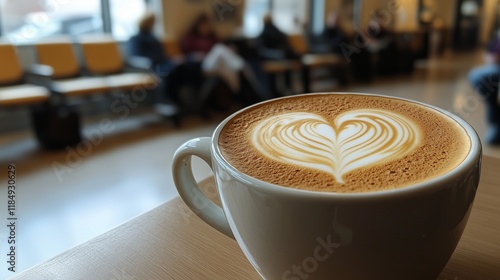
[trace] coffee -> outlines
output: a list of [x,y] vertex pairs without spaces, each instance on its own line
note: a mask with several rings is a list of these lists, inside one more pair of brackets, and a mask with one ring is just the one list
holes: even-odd
[[346,94],[311,94],[269,101],[244,110],[230,120],[223,129],[219,138],[219,146],[222,154],[227,161],[238,170],[257,179],[282,186],[307,190],[331,192],[367,192],[399,188],[430,180],[445,174],[457,167],[469,153],[471,146],[470,139],[463,127],[449,117],[429,107],[409,101],[379,96]]

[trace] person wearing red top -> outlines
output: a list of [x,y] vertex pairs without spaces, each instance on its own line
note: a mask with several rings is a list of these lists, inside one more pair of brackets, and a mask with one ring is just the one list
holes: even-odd
[[[203,13],[197,18],[188,32],[181,40],[182,50],[187,62],[195,65],[199,65],[199,68],[205,75],[219,78],[229,90],[233,97],[241,100],[247,104],[252,104],[262,100],[265,95],[263,88],[259,83],[252,70],[247,64],[244,58],[239,55],[234,45],[227,45],[220,40],[215,33],[209,17]],[[202,97],[209,93],[201,92]]]
[[203,14],[199,16],[197,20],[194,23],[189,31],[185,36],[182,41],[182,47],[183,53],[189,56],[196,61],[201,61],[220,40],[217,37],[207,16]]

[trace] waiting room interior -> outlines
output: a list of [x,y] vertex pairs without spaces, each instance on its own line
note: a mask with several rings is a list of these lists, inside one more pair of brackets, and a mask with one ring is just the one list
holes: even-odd
[[[210,136],[219,122],[242,107],[273,98],[311,92],[356,92],[380,94],[417,100],[448,110],[469,122],[482,138],[485,155],[500,157],[500,146],[491,139],[491,109],[485,99],[469,81],[471,69],[485,65],[484,54],[495,40],[500,26],[499,2],[495,0],[241,0],[143,0],[125,1],[103,0],[0,0],[0,168],[0,205],[7,204],[7,165],[15,164],[17,172],[17,214],[19,218],[18,247],[19,271],[24,270],[103,233],[177,196],[170,169],[173,155],[179,145],[193,137]],[[267,44],[262,34],[267,21],[286,38]],[[210,175],[210,169],[198,159],[195,163],[196,177],[202,179]],[[140,45],[150,35],[158,42],[143,49],[134,49],[134,41]],[[161,56],[157,61],[151,57],[151,46],[161,47]],[[222,69],[208,62],[210,58],[226,61]],[[281,49],[282,53],[268,52],[269,44]],[[4,269],[0,269],[2,279],[13,275]],[[212,53],[214,46],[220,46],[221,57]],[[4,243],[7,233],[0,229],[0,242]],[[204,38],[198,38],[205,28],[211,29]],[[139,36],[145,27],[148,35]],[[327,34],[329,26],[336,31]],[[494,88],[498,91],[498,77]]]

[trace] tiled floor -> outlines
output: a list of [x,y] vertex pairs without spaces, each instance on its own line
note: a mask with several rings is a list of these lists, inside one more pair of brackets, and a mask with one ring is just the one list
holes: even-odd
[[[41,151],[29,131],[0,136],[0,208],[0,212],[7,213],[6,183],[7,164],[15,162],[17,170],[17,214],[18,218],[17,237],[17,271],[21,271],[102,233],[176,196],[170,171],[172,155],[177,147],[186,140],[199,136],[210,136],[217,124],[223,119],[222,115],[215,116],[209,121],[194,117],[186,119],[181,129],[176,129],[153,114],[136,114],[123,121],[114,116],[102,116],[111,119],[113,131],[104,133],[97,128],[99,118],[87,119],[85,129],[87,135],[94,135],[95,143],[82,150],[73,149],[56,152]],[[342,91],[376,93],[404,97],[429,103],[456,113],[471,123],[481,135],[485,132],[483,105],[467,83],[466,74],[473,66],[480,63],[480,53],[472,54],[447,54],[440,58],[421,63],[413,74],[394,78],[382,78],[370,84],[356,84],[345,87]],[[6,259],[7,232],[5,226],[0,226],[0,279],[8,277]],[[207,177],[209,170],[198,160],[195,165],[199,178]],[[500,148],[485,146],[485,153],[500,157]],[[316,87],[326,91],[332,89]]]

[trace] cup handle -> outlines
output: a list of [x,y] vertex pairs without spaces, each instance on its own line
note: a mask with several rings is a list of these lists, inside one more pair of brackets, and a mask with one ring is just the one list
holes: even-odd
[[200,189],[193,176],[191,161],[192,156],[196,156],[204,160],[213,170],[212,163],[212,158],[210,148],[211,142],[211,138],[207,137],[203,137],[190,140],[179,147],[174,155],[172,171],[175,185],[179,194],[188,207],[205,222],[222,233],[234,239],[234,236],[230,227],[223,209],[210,200]]

